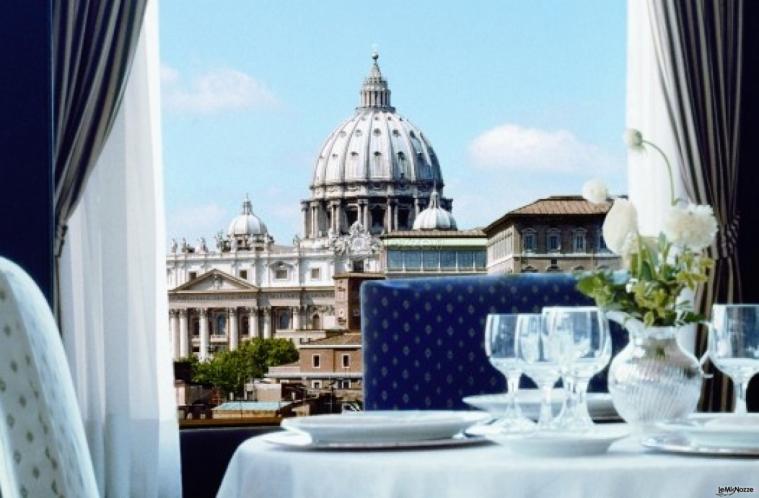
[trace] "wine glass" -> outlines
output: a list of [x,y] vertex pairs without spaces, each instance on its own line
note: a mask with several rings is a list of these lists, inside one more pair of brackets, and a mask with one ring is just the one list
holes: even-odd
[[485,336],[485,345],[486,353],[492,365],[507,378],[507,406],[502,416],[492,425],[500,432],[522,432],[534,429],[535,424],[530,420],[522,415],[517,399],[517,394],[524,364],[518,353],[518,347],[516,339],[516,332],[517,314],[489,314],[486,321]]
[[540,431],[552,428],[552,407],[551,400],[553,387],[560,377],[559,365],[548,353],[548,338],[541,314],[520,314],[517,320],[516,331],[519,357],[524,361],[524,373],[534,381],[541,392],[541,403],[540,412],[537,427]]
[[751,379],[759,370],[759,305],[749,304],[715,304],[712,309],[712,320],[709,333],[708,355],[711,360],[718,369],[730,377],[734,384],[735,398],[735,413],[746,413],[746,397],[748,384]]
[[611,356],[611,343],[608,322],[603,313],[596,307],[545,307],[542,312],[548,339],[548,356],[558,363],[561,376],[566,393],[566,397],[560,413],[554,422],[556,428],[564,430],[587,430],[593,426],[593,422],[588,412],[586,397],[587,390],[590,379],[607,365]]

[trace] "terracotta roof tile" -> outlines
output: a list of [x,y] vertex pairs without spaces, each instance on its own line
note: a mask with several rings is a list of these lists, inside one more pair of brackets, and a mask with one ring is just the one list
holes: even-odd
[[301,347],[308,346],[340,346],[344,345],[353,346],[351,345],[359,346],[362,344],[361,335],[357,333],[347,333],[343,334],[337,335],[315,340],[302,344]]

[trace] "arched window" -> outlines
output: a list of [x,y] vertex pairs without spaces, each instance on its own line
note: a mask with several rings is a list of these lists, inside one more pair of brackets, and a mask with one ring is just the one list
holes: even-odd
[[290,315],[289,311],[281,311],[278,316],[277,323],[277,330],[286,330],[290,328]]
[[311,329],[316,330],[320,330],[321,328],[321,322],[320,315],[317,313],[312,316],[311,321]]

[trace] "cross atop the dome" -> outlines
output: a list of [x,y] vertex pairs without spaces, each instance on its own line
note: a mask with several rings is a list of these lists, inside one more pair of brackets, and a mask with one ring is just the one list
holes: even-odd
[[371,56],[375,63],[376,63],[379,57],[379,53],[378,46],[377,44],[373,44],[372,47],[372,54]]

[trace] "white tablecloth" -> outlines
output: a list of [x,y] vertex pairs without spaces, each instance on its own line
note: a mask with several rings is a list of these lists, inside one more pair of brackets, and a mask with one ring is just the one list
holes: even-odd
[[569,497],[573,498],[714,497],[722,486],[754,487],[755,493],[735,493],[735,497],[759,496],[759,459],[716,458],[647,452],[633,437],[616,442],[608,454],[590,457],[528,457],[512,454],[503,447],[491,445],[432,450],[396,451],[308,451],[279,448],[265,442],[263,436],[249,439],[239,447],[231,461],[218,494],[218,498],[286,498],[400,498],[405,497],[436,498],[457,497],[474,498]]

